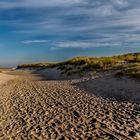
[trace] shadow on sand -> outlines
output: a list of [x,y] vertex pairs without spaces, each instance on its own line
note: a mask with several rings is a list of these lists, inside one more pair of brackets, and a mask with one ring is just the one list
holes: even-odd
[[49,69],[50,68],[43,70],[38,70],[32,71],[32,74],[36,76],[40,77],[40,80],[72,80],[79,79],[79,76],[75,74],[76,75],[69,75],[71,76],[63,75],[62,76],[61,71],[56,68],[51,68]]
[[97,96],[121,102],[127,102],[140,103],[140,82],[135,80],[128,77],[126,77],[119,79],[114,78],[116,77],[110,76],[104,76],[96,79],[92,79],[90,80],[77,83],[74,84],[74,85],[83,90],[87,92],[88,94]]

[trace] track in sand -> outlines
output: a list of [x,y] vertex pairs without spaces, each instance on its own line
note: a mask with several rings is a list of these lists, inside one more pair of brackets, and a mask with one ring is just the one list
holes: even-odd
[[89,95],[84,91],[73,85],[73,81],[63,81],[55,80],[43,81],[27,76],[20,77],[10,81],[4,84],[0,87],[0,140],[66,140],[120,140],[140,140],[140,108],[139,104],[131,103],[124,103],[112,101],[98,97]]

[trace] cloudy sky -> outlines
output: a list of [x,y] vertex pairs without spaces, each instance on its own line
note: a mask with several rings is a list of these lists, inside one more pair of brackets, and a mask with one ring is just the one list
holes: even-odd
[[119,54],[131,52],[140,52],[140,0],[0,0],[0,66],[9,65],[14,65],[18,63],[38,62],[43,61],[58,61],[66,59],[79,55],[98,56],[102,56]]

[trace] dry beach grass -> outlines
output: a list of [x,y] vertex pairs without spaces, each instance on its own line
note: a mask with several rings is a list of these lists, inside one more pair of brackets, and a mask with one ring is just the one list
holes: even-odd
[[[3,140],[69,140],[108,140],[140,140],[140,104],[132,102],[123,102],[110,100],[106,98],[105,99],[100,96],[96,96],[93,89],[93,95],[88,94],[85,89],[78,86],[80,84],[82,87],[83,81],[85,85],[87,81],[77,80],[45,80],[31,74],[19,74],[15,77],[16,78],[4,83],[0,87],[0,139]],[[16,75],[16,72],[13,73]]]

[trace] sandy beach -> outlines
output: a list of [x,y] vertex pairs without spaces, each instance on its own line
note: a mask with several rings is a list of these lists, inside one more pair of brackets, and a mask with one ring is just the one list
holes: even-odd
[[0,0],[0,140],[140,140],[140,0]]
[[[16,75],[15,72],[14,75],[0,74],[0,79],[1,84],[0,89],[0,139],[3,140],[83,140],[140,140],[140,94],[140,82],[131,80],[129,82],[125,82],[129,79],[123,79],[120,81],[116,81],[118,87],[116,87],[115,82],[113,84],[113,79],[107,76],[97,79],[88,80],[84,81],[80,79],[66,80],[53,79],[45,80],[32,74],[25,75],[25,74]],[[110,100],[110,97],[114,95],[115,97],[119,97],[123,94],[123,101],[119,100]],[[130,96],[130,94],[134,94],[137,98],[132,98],[135,96]],[[119,88],[119,91],[116,91],[116,88]],[[107,84],[112,83],[112,86]],[[108,88],[108,94],[106,93]]]

